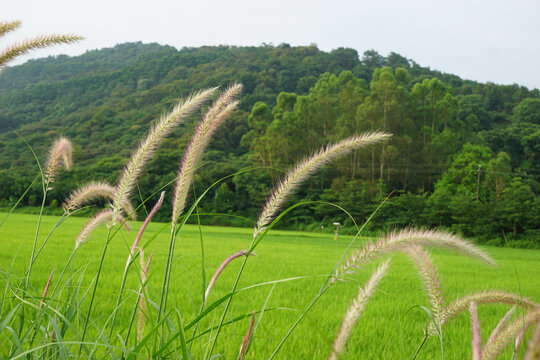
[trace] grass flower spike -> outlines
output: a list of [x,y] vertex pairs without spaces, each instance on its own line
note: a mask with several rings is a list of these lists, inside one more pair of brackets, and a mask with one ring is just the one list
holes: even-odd
[[70,170],[72,165],[72,147],[71,143],[68,139],[64,137],[59,137],[53,144],[50,150],[48,158],[46,163],[44,173],[46,183],[53,183],[58,169],[62,162],[64,166],[67,170]]
[[261,213],[258,218],[254,231],[253,238],[257,237],[274,218],[287,199],[295,189],[315,171],[324,165],[332,161],[338,157],[355,149],[376,143],[388,140],[391,135],[386,133],[379,133],[375,132],[351,137],[330,146],[309,158],[299,163],[295,168],[288,172],[285,178],[277,187],[269,197]]
[[453,234],[441,231],[405,229],[380,238],[374,243],[367,243],[361,250],[354,254],[342,265],[339,273],[336,273],[334,281],[338,279],[342,274],[347,273],[365,264],[386,253],[406,250],[410,245],[430,246],[449,249],[476,259],[490,265],[495,265],[494,260],[482,250],[471,243]]
[[332,352],[329,358],[331,360],[337,360],[343,351],[346,343],[355,324],[370,298],[374,295],[377,285],[384,276],[389,266],[389,260],[380,265],[370,278],[363,288],[361,286],[357,296],[353,301],[344,318],[337,336],[333,344]]
[[431,303],[431,308],[435,321],[440,328],[442,321],[442,313],[444,309],[444,300],[440,289],[440,285],[437,272],[428,253],[419,246],[413,245],[405,250],[409,255],[417,267],[418,271],[424,282],[424,287]]
[[482,344],[481,331],[481,327],[478,315],[476,303],[473,301],[469,304],[470,318],[471,328],[471,332],[472,360],[482,360]]
[[198,125],[184,155],[179,172],[174,192],[173,202],[172,225],[174,226],[185,206],[187,196],[195,171],[197,162],[216,130],[233,110],[237,107],[238,102],[233,99],[238,95],[242,88],[241,84],[235,84],[227,89],[214,103],[204,116],[202,120]]
[[216,89],[214,88],[197,93],[176,105],[174,109],[167,115],[162,117],[150,131],[146,139],[142,141],[139,147],[133,154],[122,174],[113,200],[113,209],[114,215],[118,214],[128,200],[137,178],[142,171],[146,163],[165,136],[170,133],[173,127],[203,104]]
[[[226,259],[223,262],[218,268],[214,274],[210,282],[209,283],[205,292],[205,302],[206,302],[211,291],[217,279],[222,272],[229,263],[233,260],[240,257],[245,256],[249,253],[245,250],[241,250],[231,255]],[[250,253],[251,256],[256,256],[256,254],[254,253]]]
[[130,230],[130,229],[124,218],[118,214],[114,215],[114,210],[108,209],[99,212],[86,224],[79,234],[76,240],[75,249],[79,247],[87,240],[90,233],[96,228],[100,225],[112,222],[114,216],[115,218],[115,222],[119,223],[123,223],[126,230]]

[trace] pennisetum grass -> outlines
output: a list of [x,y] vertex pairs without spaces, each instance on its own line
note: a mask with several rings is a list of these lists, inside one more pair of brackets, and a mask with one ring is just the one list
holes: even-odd
[[533,334],[528,343],[528,346],[527,351],[524,357],[524,360],[540,360],[540,323],[539,321],[536,325],[535,330]]
[[380,265],[372,275],[365,285],[364,287],[360,287],[357,297],[354,299],[346,313],[341,324],[338,334],[334,342],[329,360],[337,360],[341,355],[352,330],[369,300],[374,295],[377,285],[384,276],[389,266],[389,260],[388,260]]
[[144,252],[141,248],[139,251],[140,255],[140,265],[141,269],[140,272],[141,284],[139,292],[140,300],[139,310],[138,314],[137,331],[137,341],[140,342],[143,336],[145,326],[146,314],[146,299],[144,293],[144,289],[146,285],[149,267],[152,259],[152,253],[145,264],[144,257]]
[[499,321],[496,326],[493,330],[488,339],[486,343],[486,346],[491,346],[491,344],[494,340],[498,338],[501,332],[509,323],[516,310],[516,305],[515,305],[510,308],[510,309]]
[[[185,207],[187,196],[196,168],[197,163],[215,131],[223,122],[232,111],[237,107],[238,103],[235,99],[243,87],[239,84],[235,84],[228,88],[223,93],[214,103],[206,113],[201,121],[196,128],[192,139],[185,152],[178,174],[178,179],[174,187],[173,204],[171,227],[171,233],[165,271],[164,281],[160,298],[158,314],[158,323],[166,310],[169,285],[173,257],[176,239],[176,233],[178,229],[178,220]],[[182,330],[179,331],[183,334],[181,340],[182,344],[183,356],[188,357],[185,341]]]
[[[116,187],[116,191],[113,198],[110,223],[113,224],[119,220],[118,216],[125,205],[129,201],[129,197],[135,185],[137,178],[143,170],[145,165],[161,142],[171,131],[174,127],[198,108],[214,93],[216,89],[212,88],[197,93],[178,103],[171,112],[166,115],[161,117],[156,124],[150,131],[147,137],[140,144],[133,154],[125,168]],[[96,290],[98,285],[103,263],[110,240],[110,228],[109,228],[95,282],[85,322],[83,329],[81,345],[79,353],[83,350],[82,349],[93,304]]]
[[[63,206],[64,210],[69,214],[83,206],[92,200],[99,199],[113,200],[117,189],[114,187],[106,183],[97,181],[99,182],[92,182],[80,188],[71,194],[69,198]],[[133,220],[136,220],[136,213],[132,204],[127,199],[123,205],[123,209],[128,216]]]
[[[223,262],[218,268],[212,277],[209,283],[205,292],[204,301],[206,302],[213,287],[219,276],[228,264],[233,260],[240,257],[248,255],[248,254],[248,250],[242,250],[233,254],[226,258]],[[253,256],[257,256],[256,255],[255,253],[250,253],[249,255]]]
[[540,321],[540,308],[536,308],[530,311],[522,318],[518,318],[503,329],[498,334],[488,346],[486,345],[483,352],[483,360],[488,360],[495,359],[506,346],[522,332],[523,332],[530,326]]

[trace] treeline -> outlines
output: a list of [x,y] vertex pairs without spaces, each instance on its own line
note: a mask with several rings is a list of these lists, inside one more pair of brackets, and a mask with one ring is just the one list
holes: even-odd
[[[40,156],[58,134],[69,136],[75,144],[74,172],[61,174],[51,193],[49,206],[57,208],[73,189],[91,179],[115,181],[130,152],[155,118],[172,106],[177,98],[197,89],[239,81],[245,85],[241,108],[229,120],[214,139],[195,180],[194,195],[201,193],[219,179],[227,177],[213,188],[202,202],[199,212],[230,215],[202,217],[208,223],[251,225],[232,216],[255,218],[268,193],[289,166],[320,148],[354,133],[380,129],[395,134],[387,144],[355,152],[318,172],[297,194],[291,203],[308,200],[310,204],[296,209],[283,219],[280,226],[314,230],[339,222],[349,229],[353,222],[339,209],[328,204],[341,205],[361,224],[390,193],[391,196],[368,225],[374,230],[406,226],[444,226],[465,235],[498,244],[509,243],[520,246],[540,245],[540,96],[539,92],[515,85],[481,84],[431,70],[394,53],[384,57],[370,50],[361,57],[352,49],[339,49],[326,54],[315,47],[266,46],[246,48],[221,46],[179,50],[157,45],[126,44],[73,58],[63,57],[38,60],[4,71],[0,77],[0,202],[6,206],[16,200],[34,178],[37,167],[23,140],[11,130],[16,129]],[[194,127],[191,120],[165,142],[139,182],[139,197],[144,199],[174,179],[182,153]],[[35,185],[23,200],[23,205],[36,205],[41,202],[39,186]]]

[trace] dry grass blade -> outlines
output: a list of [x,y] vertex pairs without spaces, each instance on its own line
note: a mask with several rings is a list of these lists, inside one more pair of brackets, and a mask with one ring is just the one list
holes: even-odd
[[471,328],[471,336],[472,356],[472,360],[482,360],[482,348],[481,327],[476,304],[473,300],[469,305],[470,318]]
[[405,252],[410,256],[417,268],[419,274],[422,278],[424,282],[424,287],[430,300],[432,313],[439,328],[442,322],[442,314],[444,307],[444,301],[440,287],[437,272],[428,253],[419,246],[413,245],[405,249]]
[[332,351],[329,358],[331,360],[337,360],[343,352],[346,343],[354,326],[369,300],[373,295],[379,282],[384,276],[389,266],[389,260],[380,265],[370,278],[363,288],[361,286],[357,296],[353,301],[346,314],[343,319],[339,332],[333,344]]
[[86,225],[85,225],[79,234],[76,240],[75,249],[79,247],[87,240],[90,233],[101,224],[113,222],[112,221],[115,217],[115,221],[119,223],[123,223],[126,230],[130,230],[129,226],[121,215],[114,215],[113,210],[109,209],[98,212]]
[[130,160],[124,170],[119,181],[113,201],[113,208],[114,214],[118,214],[128,199],[135,185],[136,180],[147,162],[151,157],[155,150],[166,135],[182,120],[202,105],[215,90],[215,88],[196,93],[184,101],[178,103],[172,111],[167,115],[162,117],[150,131],[146,139],[142,141],[139,147],[133,154]]
[[359,251],[351,256],[334,276],[334,281],[338,279],[340,275],[351,271],[365,264],[386,253],[397,251],[401,251],[412,245],[438,247],[452,250],[471,257],[491,265],[495,265],[494,260],[482,250],[471,243],[457,236],[447,232],[432,230],[426,230],[404,229],[404,230],[393,232],[386,236],[380,238],[374,243],[368,243]]
[[501,331],[505,328],[511,319],[514,314],[516,309],[516,305],[514,305],[499,321],[494,329],[486,343],[486,346],[490,346],[494,339],[496,339],[499,335]]
[[0,53],[0,67],[4,66],[7,63],[17,57],[25,54],[32,50],[48,47],[59,44],[70,44],[83,39],[81,36],[68,34],[69,35],[60,35],[54,34],[52,35],[40,36],[14,44]]
[[21,21],[19,20],[13,20],[15,21],[0,22],[0,37],[5,35],[5,34],[15,30],[21,26]]
[[242,342],[238,358],[238,360],[244,360],[246,354],[250,343],[251,342],[251,338],[254,326],[255,316],[255,311],[253,311],[252,314],[249,327],[247,332]]
[[530,326],[540,321],[540,307],[530,311],[522,318],[516,320],[504,328],[492,342],[489,347],[487,345],[484,349],[483,360],[495,359],[513,339],[515,339],[519,334]]
[[540,360],[540,322],[536,323],[536,328],[533,334],[528,343],[528,346],[527,351],[524,357],[524,360]]
[[188,193],[195,171],[197,162],[215,132],[232,111],[237,107],[238,102],[233,100],[242,89],[242,85],[238,84],[234,84],[225,91],[214,103],[204,116],[202,120],[198,125],[184,155],[175,186],[173,201],[172,226],[174,226],[185,206]]
[[48,183],[54,182],[55,177],[58,169],[62,162],[64,166],[67,170],[70,170],[72,165],[72,147],[71,143],[68,139],[64,137],[59,137],[53,144],[49,152],[49,155],[45,167],[44,176],[45,174],[45,181]]
[[386,133],[381,133],[375,132],[351,137],[332,145],[301,162],[287,173],[286,177],[280,183],[269,197],[261,213],[258,218],[254,231],[253,237],[255,238],[274,218],[287,199],[298,186],[312,174],[316,170],[340,156],[355,149],[388,140],[391,135]]

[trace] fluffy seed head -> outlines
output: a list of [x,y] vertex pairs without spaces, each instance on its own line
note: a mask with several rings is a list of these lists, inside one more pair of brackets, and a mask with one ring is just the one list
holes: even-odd
[[503,351],[506,346],[522,332],[523,332],[530,326],[540,321],[540,307],[530,311],[522,318],[519,318],[510,324],[503,330],[500,333],[497,338],[493,340],[489,347],[487,345],[484,349],[483,356],[483,360],[489,360],[494,359]]
[[113,201],[113,206],[114,214],[118,214],[128,199],[134,187],[137,178],[144,168],[145,165],[165,136],[179,123],[187,116],[201,106],[216,89],[212,88],[195,94],[176,105],[174,109],[167,115],[162,117],[150,131],[146,139],[142,141],[138,149],[134,152],[123,173],[119,181]]
[[369,300],[374,294],[377,286],[380,281],[385,275],[389,265],[389,260],[380,265],[376,271],[372,275],[364,287],[360,287],[357,297],[353,301],[346,314],[343,319],[339,332],[334,342],[331,354],[329,358],[331,360],[337,360],[343,351],[350,334],[360,315]]
[[[84,39],[80,36],[68,34],[69,35],[60,35],[54,34],[52,35],[40,36],[17,43],[0,52],[0,68],[7,64],[10,61],[17,57],[25,54],[32,50],[48,47],[58,44],[70,44]],[[10,25],[7,23],[0,31],[6,32],[11,31],[18,27],[21,24]]]
[[[117,190],[116,188],[106,183],[97,181],[99,182],[91,182],[71,194],[70,197],[63,206],[64,210],[69,213],[74,211],[95,199],[104,199],[112,201]],[[129,216],[131,220],[136,220],[136,214],[133,206],[127,199],[123,206],[124,213]]]
[[116,222],[123,223],[126,230],[130,230],[129,226],[123,217],[119,214],[115,215],[112,209],[108,209],[99,212],[85,225],[79,234],[76,240],[75,249],[82,245],[88,238],[89,234],[96,228],[100,225],[106,223],[111,223],[114,217]]
[[44,174],[46,183],[50,183],[54,182],[57,170],[62,162],[64,166],[67,170],[70,170],[72,165],[72,148],[71,143],[68,139],[64,137],[59,137],[53,144],[50,150],[48,158],[45,166],[45,170]]
[[[244,250],[242,250],[233,254],[226,258],[216,271],[213,276],[207,287],[205,294],[205,302],[206,302],[211,291],[217,279],[222,272],[229,263],[233,260],[240,257],[245,256],[247,255],[248,251]],[[253,256],[257,256],[255,253],[251,252],[250,255]]]
[[490,336],[487,342],[486,341],[486,346],[491,346],[491,343],[499,336],[501,331],[507,326],[515,312],[516,308],[515,304],[499,321],[494,329],[490,335]]
[[528,343],[528,348],[524,358],[524,360],[540,360],[540,322],[536,323],[536,328],[534,333]]
[[342,266],[340,272],[336,272],[334,281],[338,279],[341,275],[361,266],[384,254],[391,252],[404,250],[411,245],[430,246],[449,249],[476,259],[490,265],[495,265],[495,261],[481,249],[469,242],[453,234],[446,232],[431,230],[422,230],[406,229],[397,232],[393,232],[384,237],[380,237],[375,243],[368,243],[359,251],[351,256]]
[[13,21],[4,21],[0,22],[0,36],[4,36],[5,34],[14,30],[20,27],[21,25],[21,21],[19,20],[15,20]]
[[43,308],[45,303],[45,299],[47,295],[51,280],[54,273],[54,269],[52,269],[47,281],[47,282],[42,295],[41,305],[41,309]]
[[242,85],[238,84],[234,84],[225,91],[214,103],[197,126],[191,141],[188,146],[182,161],[174,191],[173,203],[172,224],[174,226],[185,206],[188,193],[195,171],[197,163],[214,133],[233,110],[237,107],[238,102],[233,100],[241,91]]
[[274,218],[287,199],[299,185],[311,175],[315,171],[324,165],[332,161],[338,157],[356,149],[376,143],[388,140],[391,135],[386,133],[367,133],[362,135],[354,136],[329,146],[312,156],[301,162],[288,172],[284,179],[280,183],[269,197],[257,221],[254,231],[253,237],[255,238],[259,233],[263,231],[266,227]]
[[417,245],[412,245],[405,249],[405,251],[411,258],[416,266],[419,274],[422,278],[424,282],[424,287],[431,303],[431,310],[434,316],[436,324],[440,327],[441,323],[442,314],[444,306],[444,302],[436,269],[428,253],[419,246]]
[[145,326],[145,322],[146,302],[143,290],[146,284],[148,273],[149,266],[151,262],[153,253],[149,258],[147,263],[145,265],[144,256],[144,251],[141,249],[139,249],[140,253],[140,265],[141,269],[140,274],[141,278],[140,295],[141,296],[138,314],[137,331],[137,341],[140,342],[143,336]]

